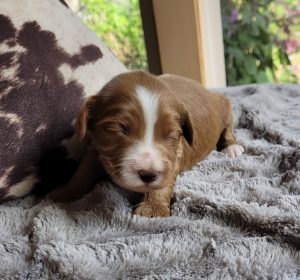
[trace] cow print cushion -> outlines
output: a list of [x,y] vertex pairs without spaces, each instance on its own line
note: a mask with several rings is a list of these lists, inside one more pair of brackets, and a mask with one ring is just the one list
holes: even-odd
[[103,43],[90,31],[83,24],[62,1],[54,0],[49,1],[29,0],[18,1],[2,0],[0,14],[0,201],[21,197],[31,192],[34,188],[40,191],[45,191],[49,188],[67,181],[75,169],[82,150],[74,135],[72,126],[84,98],[98,92],[104,84],[114,76],[126,70],[124,66],[114,57]]

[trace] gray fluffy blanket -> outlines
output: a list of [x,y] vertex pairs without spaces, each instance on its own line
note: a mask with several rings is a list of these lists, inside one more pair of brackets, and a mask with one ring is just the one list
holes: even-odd
[[107,182],[100,183],[82,199],[69,204],[57,204],[31,196],[15,201],[0,205],[0,279],[205,279],[300,279],[300,90],[300,85],[255,85],[219,90],[229,97],[234,105],[237,137],[246,149],[246,154],[238,158],[228,158],[223,153],[212,152],[209,157],[187,172],[178,177],[172,209],[172,217],[149,219],[132,215],[131,194]]

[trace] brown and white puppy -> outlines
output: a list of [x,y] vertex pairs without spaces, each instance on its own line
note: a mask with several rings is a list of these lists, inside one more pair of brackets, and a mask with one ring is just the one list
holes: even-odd
[[101,163],[114,182],[126,189],[136,192],[144,193],[143,201],[134,209],[134,214],[152,217],[170,215],[170,202],[177,175],[183,171],[189,169],[199,161],[203,159],[214,149],[222,150],[230,156],[237,156],[243,153],[243,147],[237,144],[233,129],[232,108],[227,98],[221,95],[207,91],[198,82],[185,78],[173,75],[163,75],[157,77],[141,71],[120,74],[104,86],[98,95],[93,96],[86,100],[77,122],[77,133],[81,139],[90,139],[91,146],[74,177],[66,187],[51,194],[54,199],[74,198],[84,194],[86,190],[94,181],[99,171]]

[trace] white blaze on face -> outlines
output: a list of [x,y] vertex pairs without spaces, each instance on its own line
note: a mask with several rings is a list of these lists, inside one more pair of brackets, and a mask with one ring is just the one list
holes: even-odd
[[137,86],[136,91],[143,110],[144,117],[145,123],[145,131],[144,138],[142,142],[145,145],[149,146],[153,145],[154,131],[155,124],[158,118],[157,114],[159,102],[159,96],[154,93],[152,93],[144,87],[142,86]]
[[[143,137],[134,145],[130,148],[124,158],[122,175],[128,185],[133,186],[140,186],[142,183],[137,173],[140,170],[150,170],[158,172],[158,173],[163,171],[163,163],[159,152],[154,143],[154,134],[155,124],[158,118],[159,96],[153,92],[142,86],[137,86],[136,89],[137,96],[142,108],[145,125]],[[152,184],[159,184],[161,180],[161,176],[158,176],[157,180]]]

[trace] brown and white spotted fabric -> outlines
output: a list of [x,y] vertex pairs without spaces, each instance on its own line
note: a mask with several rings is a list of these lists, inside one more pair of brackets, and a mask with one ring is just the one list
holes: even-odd
[[72,12],[63,1],[53,0],[42,1],[38,0],[24,0],[20,1],[2,0],[0,4],[0,201],[23,196],[29,193],[34,186],[38,186],[44,190],[49,187],[66,181],[76,166],[76,162],[72,158],[79,156],[80,148],[72,137],[73,133],[72,125],[84,97],[98,92],[104,84],[115,75],[126,70],[124,66],[114,57],[103,43],[90,31],[83,24]]

